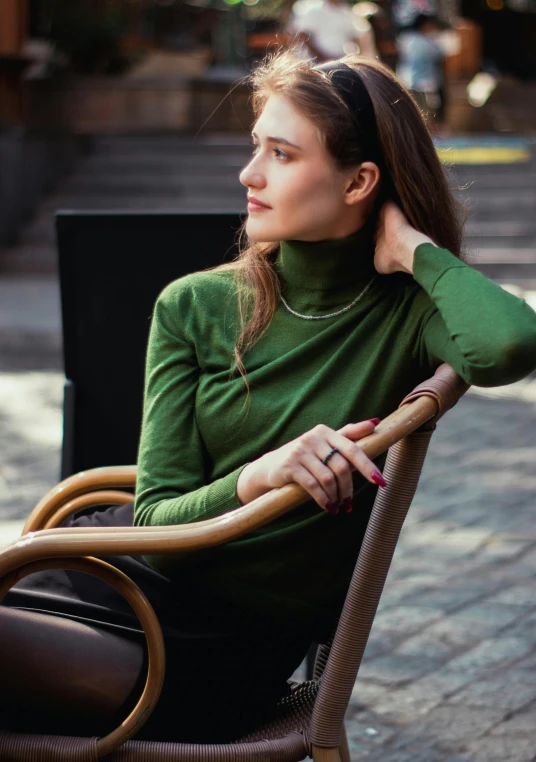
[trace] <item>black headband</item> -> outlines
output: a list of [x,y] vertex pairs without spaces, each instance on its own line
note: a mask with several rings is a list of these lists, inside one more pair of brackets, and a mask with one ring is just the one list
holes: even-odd
[[330,78],[339,94],[348,107],[356,126],[358,139],[363,149],[364,160],[372,161],[381,167],[383,164],[374,109],[371,97],[362,79],[355,69],[339,61],[331,61],[324,64],[315,66],[315,70],[331,75]]

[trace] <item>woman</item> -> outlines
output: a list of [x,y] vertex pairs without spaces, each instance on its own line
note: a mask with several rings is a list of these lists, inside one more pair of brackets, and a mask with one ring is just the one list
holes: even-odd
[[397,70],[398,75],[410,91],[423,112],[430,118],[435,117],[435,127],[440,128],[444,119],[445,109],[444,96],[445,92],[443,72],[445,53],[439,39],[440,27],[439,21],[436,17],[420,13],[416,18],[411,26],[400,33],[398,44],[400,58]]
[[[385,484],[381,471],[383,457],[372,463],[355,444],[443,361],[450,363],[467,382],[482,385],[506,384],[524,376],[536,366],[536,314],[525,304],[461,262],[461,224],[433,145],[415,103],[388,69],[376,62],[350,58],[317,67],[284,52],[253,73],[255,121],[253,157],[239,177],[248,191],[247,245],[236,263],[175,281],[160,296],[155,307],[147,358],[146,388],[134,522],[139,526],[186,523],[221,515],[289,481],[303,485],[312,499],[291,513],[225,547],[186,556],[114,560],[145,589],[163,621],[169,665],[163,697],[143,733],[147,737],[224,742],[247,732],[284,692],[287,678],[301,661],[311,641],[326,639],[336,622],[376,493]],[[116,598],[94,583],[84,587],[79,575],[54,572],[14,589],[0,615],[9,648],[1,649],[0,673],[5,692],[27,728],[29,681],[20,678],[22,666],[28,665],[34,694],[48,696],[49,707],[73,707],[72,717],[95,732],[124,713],[143,676],[141,637],[135,621]],[[19,643],[38,624],[55,690],[50,689],[43,669]],[[76,525],[132,521],[128,509],[117,508],[75,521]],[[57,674],[68,657],[84,690],[69,678],[61,685]],[[113,689],[102,682],[103,663],[116,672]],[[99,657],[84,645],[99,636]],[[16,712],[11,708],[8,725],[17,728]]]

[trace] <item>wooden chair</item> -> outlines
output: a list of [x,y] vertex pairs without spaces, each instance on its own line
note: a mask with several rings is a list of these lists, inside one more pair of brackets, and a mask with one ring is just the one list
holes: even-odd
[[116,587],[130,603],[139,618],[147,639],[148,673],[142,696],[128,718],[113,732],[102,738],[78,738],[0,732],[0,759],[15,762],[37,761],[93,762],[105,756],[109,762],[193,762],[255,760],[290,762],[312,756],[314,762],[350,762],[344,723],[345,714],[403,522],[415,493],[430,438],[436,422],[469,388],[448,365],[442,365],[431,380],[424,382],[402,401],[400,408],[382,421],[374,433],[358,443],[371,459],[389,449],[384,471],[389,487],[378,492],[336,631],[330,643],[319,646],[313,680],[293,684],[292,693],[278,704],[275,718],[251,734],[228,744],[189,744],[130,741],[156,706],[166,668],[161,628],[150,605],[139,589],[123,574],[96,556],[177,553],[216,546],[233,540],[273,520],[302,503],[308,496],[298,485],[288,485],[220,517],[189,525],[143,528],[57,528],[68,515],[94,505],[128,502],[132,495],[121,490],[135,485],[135,466],[96,468],[67,478],[48,493],[30,515],[21,538],[0,552],[0,600],[21,577],[46,568],[67,568],[90,572]]

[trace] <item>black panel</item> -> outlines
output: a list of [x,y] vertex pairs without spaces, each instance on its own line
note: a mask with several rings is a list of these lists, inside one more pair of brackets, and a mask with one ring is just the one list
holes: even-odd
[[[132,464],[136,461],[142,406],[145,353],[152,309],[157,296],[167,283],[188,273],[218,265],[236,254],[236,233],[241,223],[240,213],[104,213],[58,212],[56,219],[61,288],[65,369],[66,377],[74,383],[75,392],[70,424],[72,452],[63,452],[62,462],[75,472],[96,466]],[[64,444],[70,449],[67,437]]]

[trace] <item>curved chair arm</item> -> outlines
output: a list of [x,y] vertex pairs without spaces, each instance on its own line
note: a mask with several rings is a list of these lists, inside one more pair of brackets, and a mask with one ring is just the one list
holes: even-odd
[[37,531],[40,529],[51,529],[59,527],[72,515],[87,508],[92,508],[100,506],[123,505],[132,502],[134,497],[133,494],[116,490],[100,490],[102,491],[89,492],[72,499],[59,508],[43,527],[38,526],[26,531]]
[[117,568],[98,558],[49,559],[20,566],[15,571],[0,580],[0,601],[14,584],[24,577],[39,571],[58,568],[79,571],[91,574],[114,587],[129,603],[139,620],[146,638],[148,657],[148,669],[144,688],[138,701],[126,719],[114,730],[96,741],[96,750],[99,758],[105,756],[132,737],[147,720],[156,706],[163,686],[165,673],[165,649],[162,631],[157,617],[151,605],[142,591],[130,578]]
[[[21,565],[47,558],[56,557],[169,554],[204,549],[227,543],[272,521],[309,499],[308,493],[297,484],[288,484],[281,488],[275,489],[244,506],[218,517],[190,524],[161,527],[75,528],[49,529],[25,535],[0,551],[0,578]],[[399,409],[384,419],[377,427],[374,433],[360,440],[359,445],[370,458],[375,458],[397,442],[444,412],[452,402],[446,403],[441,387],[444,375],[454,380],[460,396],[468,388],[448,366],[441,366],[436,373],[440,383],[434,386],[432,378],[416,399],[405,399]],[[39,514],[49,520],[58,507],[89,490],[114,486],[132,486],[136,473],[136,466],[93,469],[70,477],[51,490],[38,505],[32,515]]]
[[[51,528],[50,524],[57,526],[55,515],[69,503],[79,496],[91,491],[102,490],[109,490],[117,487],[134,488],[136,482],[137,466],[115,466],[95,468],[72,475],[55,486],[40,500],[30,514],[23,528],[23,535],[46,528]],[[79,507],[75,506],[67,515],[62,514],[62,521],[71,513],[93,505],[104,504],[96,498],[95,502],[85,504]],[[120,504],[112,498],[108,500],[106,504]],[[131,494],[128,501],[132,500]]]
[[[0,551],[0,578],[20,565],[51,557],[174,554],[185,551],[205,549],[229,542],[274,520],[309,499],[308,493],[295,483],[271,491],[248,504],[221,516],[191,524],[160,527],[76,528],[50,529],[24,535]],[[374,433],[360,440],[359,445],[369,457],[374,458],[438,414],[438,405],[432,397],[421,397],[401,408],[383,420]],[[48,493],[35,510],[50,517],[57,508],[82,493],[87,488],[94,490],[97,483],[105,489],[120,478],[125,480],[118,486],[124,486],[127,479],[131,482],[135,475],[135,467],[94,469],[68,478]]]

